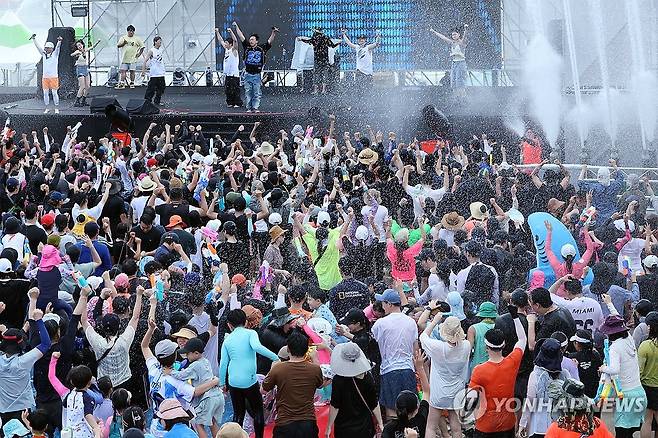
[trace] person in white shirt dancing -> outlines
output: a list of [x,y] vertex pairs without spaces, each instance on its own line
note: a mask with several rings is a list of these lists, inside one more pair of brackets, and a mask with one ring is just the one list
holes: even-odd
[[355,85],[362,90],[366,90],[370,88],[373,80],[373,52],[380,44],[381,38],[379,32],[376,33],[375,42],[370,44],[366,44],[366,35],[361,35],[357,37],[357,44],[354,44],[349,38],[346,33],[346,29],[341,30],[345,42],[349,47],[355,50],[356,54],[356,70]]
[[147,64],[150,60],[149,80],[144,99],[153,103],[159,106],[161,105],[161,98],[165,90],[165,69],[163,59],[162,38],[159,36],[155,36],[153,40],[154,47],[149,50],[145,58],[142,73],[144,77]]
[[220,33],[219,29],[215,28],[215,32],[218,42],[225,49],[223,65],[223,72],[225,76],[225,89],[226,101],[228,106],[238,108],[244,105],[240,96],[240,82],[239,59],[239,54],[236,42],[237,38],[232,28],[227,28],[231,36],[224,41]]
[[469,26],[464,23],[462,32],[456,27],[451,33],[450,38],[430,28],[430,32],[438,37],[442,40],[450,45],[450,58],[451,62],[450,79],[451,85],[457,97],[464,97],[465,93],[466,80],[467,76],[467,69],[465,56],[466,36],[466,30]]
[[49,112],[49,93],[52,92],[54,106],[55,106],[54,112],[57,114],[60,112],[58,108],[59,102],[58,90],[59,88],[58,63],[62,38],[61,36],[57,38],[57,44],[55,45],[49,41],[45,42],[44,49],[40,47],[36,40],[36,34],[33,34],[30,38],[41,55],[43,68],[42,80],[43,96],[45,108],[44,114]]

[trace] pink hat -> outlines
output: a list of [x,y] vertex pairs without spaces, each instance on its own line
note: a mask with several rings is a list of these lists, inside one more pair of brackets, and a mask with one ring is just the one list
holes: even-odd
[[531,273],[530,281],[529,290],[533,290],[540,287],[544,287],[545,279],[545,275],[543,271],[539,270],[536,270]]
[[124,273],[119,273],[114,280],[115,287],[123,289],[127,288],[129,285],[129,280],[128,276]]
[[59,265],[62,261],[60,256],[59,251],[55,246],[49,245],[45,245],[43,248],[40,263],[38,268],[44,271],[49,271],[54,267]]
[[210,240],[212,242],[216,241],[218,238],[218,232],[208,227],[203,227],[201,228],[201,232],[203,236]]

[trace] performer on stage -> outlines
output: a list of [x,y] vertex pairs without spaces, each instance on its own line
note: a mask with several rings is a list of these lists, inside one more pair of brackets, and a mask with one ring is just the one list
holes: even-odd
[[314,71],[313,75],[314,89],[312,94],[317,94],[321,84],[322,94],[326,94],[326,88],[330,69],[329,56],[329,47],[333,48],[338,47],[341,43],[334,43],[331,38],[325,35],[322,28],[317,28],[313,30],[313,36],[310,38],[297,37],[298,40],[313,46],[314,56]]
[[271,35],[265,44],[259,46],[259,35],[255,33],[251,34],[247,42],[246,38],[236,22],[232,22],[235,27],[235,32],[242,43],[244,48],[244,53],[243,57],[245,65],[244,83],[247,112],[259,112],[261,97],[261,75],[266,59],[266,53],[272,46],[272,44],[279,29],[275,27],[272,27]]
[[373,73],[373,52],[380,44],[381,38],[379,32],[376,33],[375,42],[370,44],[366,44],[366,36],[362,35],[357,38],[357,44],[352,43],[346,33],[346,29],[342,29],[342,34],[346,44],[356,52],[356,75],[355,82],[360,89],[367,89],[372,85]]
[[154,47],[149,50],[145,58],[142,71],[142,76],[144,76],[147,64],[150,60],[149,80],[144,99],[150,101],[159,106],[161,105],[161,98],[165,90],[165,68],[163,60],[162,38],[160,36],[156,36],[153,40]]
[[127,34],[120,38],[117,45],[118,48],[123,48],[123,53],[122,62],[120,66],[120,79],[115,89],[123,89],[126,85],[126,72],[130,70],[130,88],[134,88],[135,76],[135,68],[138,60],[145,48],[143,40],[135,35],[135,28],[132,24],[127,27]]
[[450,49],[451,69],[450,73],[451,87],[455,90],[456,94],[463,97],[465,90],[467,71],[467,67],[465,59],[465,48],[466,44],[465,40],[466,34],[467,24],[464,24],[462,32],[456,27],[452,32],[450,38],[430,28],[430,32],[437,36],[450,45]]
[[55,107],[54,112],[58,114],[59,97],[58,94],[59,85],[58,68],[58,62],[61,46],[62,36],[58,37],[56,46],[50,41],[46,42],[43,49],[36,43],[36,34],[32,34],[31,39],[42,57],[42,80],[43,96],[45,108],[44,114],[49,113],[49,94],[51,91],[53,98],[53,102]]
[[237,38],[232,29],[230,27],[228,31],[232,36],[224,40],[221,35],[219,29],[215,28],[216,38],[225,51],[223,65],[223,72],[225,76],[225,89],[226,101],[228,106],[237,108],[243,105],[240,95],[240,84],[239,55],[236,42]]
[[91,86],[89,71],[89,58],[88,54],[96,47],[100,41],[97,41],[91,48],[86,48],[85,44],[83,40],[78,40],[75,45],[76,50],[70,55],[75,59],[76,75],[79,87],[74,105],[75,107],[88,106],[86,99]]

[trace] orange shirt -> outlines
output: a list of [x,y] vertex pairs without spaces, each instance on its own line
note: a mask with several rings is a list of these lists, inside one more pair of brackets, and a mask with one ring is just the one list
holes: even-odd
[[539,146],[534,146],[524,141],[521,146],[522,150],[523,164],[538,164],[542,162],[541,155],[543,149]]
[[498,364],[488,361],[476,366],[473,371],[468,388],[483,388],[485,400],[480,400],[480,406],[484,406],[485,412],[476,421],[475,426],[478,431],[486,433],[509,431],[515,428],[516,419],[514,411],[516,407],[513,403],[515,382],[523,354],[523,350],[516,348]]
[[303,309],[298,310],[290,308],[289,310],[291,314],[295,315],[299,315],[305,319],[307,322],[311,317],[312,319],[312,312],[307,311]]
[[[583,435],[579,433],[559,428],[557,422],[553,422],[549,427],[545,434],[545,438],[581,438]],[[612,438],[613,436],[606,426],[604,422],[599,422],[599,426],[594,429],[594,433],[588,438]]]

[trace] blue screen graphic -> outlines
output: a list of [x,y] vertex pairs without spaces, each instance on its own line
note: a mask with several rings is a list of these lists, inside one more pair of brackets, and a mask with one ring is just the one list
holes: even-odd
[[[375,71],[432,69],[437,70],[448,68],[448,45],[429,33],[430,27],[446,35],[450,35],[451,29],[468,23],[466,55],[469,68],[499,68],[501,64],[501,4],[499,0],[216,0],[216,22],[223,35],[228,36],[226,29],[236,20],[247,37],[252,33],[257,33],[263,43],[269,36],[271,27],[276,25],[280,30],[269,53],[266,68],[289,68],[297,36],[311,37],[313,28],[320,27],[331,38],[341,38],[340,29],[345,28],[350,39],[355,43],[358,35],[365,35],[369,43],[374,41],[377,30],[381,36],[381,44],[374,54]],[[342,45],[339,51],[342,70],[355,69],[355,52],[346,45]],[[222,49],[219,47],[217,60],[221,62]]]

